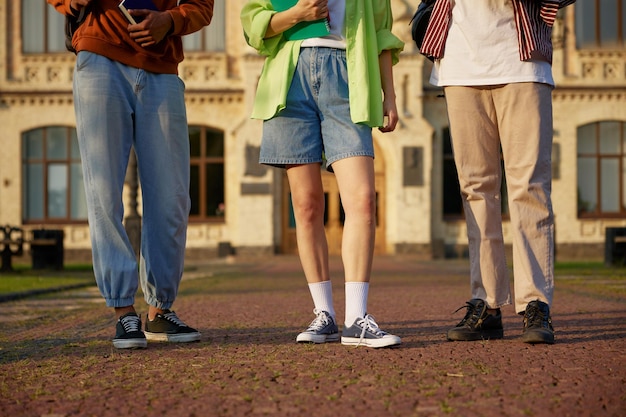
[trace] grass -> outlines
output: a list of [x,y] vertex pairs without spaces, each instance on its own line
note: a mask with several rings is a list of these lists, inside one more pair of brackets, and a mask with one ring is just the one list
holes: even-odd
[[14,271],[0,274],[0,296],[5,296],[11,294],[18,294],[30,292],[41,292],[59,288],[95,284],[91,265],[81,264],[67,265],[62,271],[42,270],[34,270],[27,267],[18,265],[14,267]]
[[[50,289],[95,283],[91,264],[67,264],[62,271],[40,270],[34,270],[26,265],[14,265],[15,272],[0,274],[0,296],[17,293],[44,291]],[[626,267],[606,267],[603,262],[557,262],[555,266],[555,275],[560,284],[564,281],[577,286],[583,285],[587,289],[597,292],[621,296],[626,296]]]
[[574,262],[569,263],[558,263],[555,267],[555,275],[559,289],[578,293],[584,293],[604,298],[620,300],[626,299],[626,267],[606,267],[602,262],[582,262],[578,263]]
[[91,279],[80,277],[53,277],[31,276],[0,276],[0,295],[15,293],[19,293],[37,290],[43,290],[77,285],[82,284],[86,284],[90,282],[95,282],[92,277]]

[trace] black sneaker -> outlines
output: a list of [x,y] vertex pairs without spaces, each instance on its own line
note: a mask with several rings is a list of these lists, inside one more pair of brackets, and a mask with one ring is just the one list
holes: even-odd
[[473,299],[466,302],[466,306],[460,307],[457,311],[463,308],[467,308],[466,315],[456,326],[447,332],[447,339],[453,341],[470,341],[496,339],[502,339],[504,334],[500,309],[496,309],[496,315],[487,313],[487,304],[482,299]]
[[123,349],[142,348],[147,348],[147,342],[146,337],[141,329],[141,319],[136,313],[131,312],[121,316],[116,325],[116,334],[113,340],[113,344],[115,348]]
[[554,331],[550,315],[550,310],[548,304],[538,300],[528,303],[526,308],[523,321],[524,325],[522,337],[522,342],[534,344],[540,343],[553,344],[554,342]]
[[162,314],[158,313],[152,321],[147,318],[145,329],[145,334],[147,339],[153,341],[180,342],[191,342],[200,340],[201,334],[195,329],[188,326],[181,320],[177,316],[175,312],[168,310],[163,310]]

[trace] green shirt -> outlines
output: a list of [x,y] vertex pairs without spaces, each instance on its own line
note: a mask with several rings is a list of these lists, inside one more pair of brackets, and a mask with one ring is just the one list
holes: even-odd
[[[384,50],[390,50],[392,54],[392,63],[397,64],[404,43],[391,32],[393,18],[389,0],[346,0],[345,28],[346,38],[346,50],[351,116],[354,123],[364,123],[372,127],[383,126],[383,102],[378,56]],[[247,43],[261,54],[267,57],[259,80],[251,118],[266,120],[272,118],[286,106],[286,99],[299,56],[301,41],[287,41],[281,34],[264,40],[271,17],[277,12],[272,8],[271,0],[250,0],[243,8],[240,16]]]

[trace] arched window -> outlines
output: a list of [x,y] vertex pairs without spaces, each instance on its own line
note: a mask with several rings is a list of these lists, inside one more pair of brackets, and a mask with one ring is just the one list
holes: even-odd
[[202,126],[189,126],[190,153],[191,157],[190,163],[191,173],[190,191],[191,203],[190,220],[203,220],[224,221],[225,207],[224,136],[222,131],[217,130]]
[[86,198],[84,192],[82,169],[75,128],[62,126],[49,126],[28,131],[22,134],[23,202],[23,223],[52,223],[83,222],[87,220]]
[[626,144],[625,123],[618,121],[603,121],[580,126],[577,130],[577,159],[578,211],[579,217],[626,217]]

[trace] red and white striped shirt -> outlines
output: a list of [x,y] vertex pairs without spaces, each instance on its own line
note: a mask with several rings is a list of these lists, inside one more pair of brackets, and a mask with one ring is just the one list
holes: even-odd
[[[548,62],[552,62],[552,44],[551,39],[552,27],[559,9],[574,3],[577,0],[511,0],[513,7],[518,35],[518,39],[520,60],[525,61],[529,60],[535,51],[545,57]],[[450,0],[436,0],[420,52],[425,55],[439,59],[443,56],[451,18],[451,11]]]

